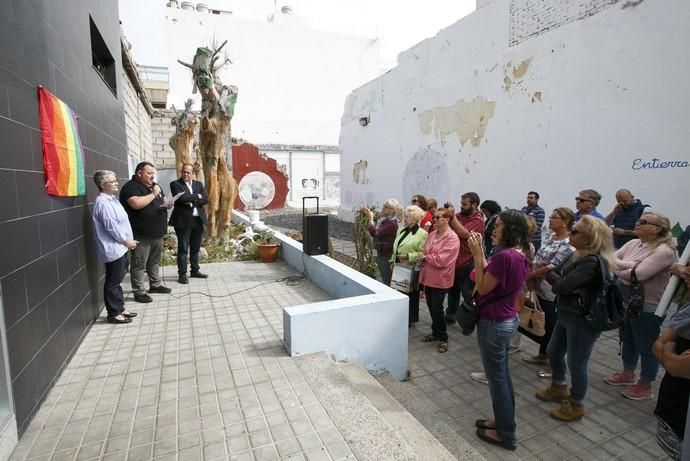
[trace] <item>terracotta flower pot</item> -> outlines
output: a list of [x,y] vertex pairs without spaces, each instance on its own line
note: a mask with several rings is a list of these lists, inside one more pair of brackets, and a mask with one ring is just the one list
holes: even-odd
[[278,253],[280,248],[280,244],[257,244],[258,253],[261,261],[266,263],[275,262],[278,256]]

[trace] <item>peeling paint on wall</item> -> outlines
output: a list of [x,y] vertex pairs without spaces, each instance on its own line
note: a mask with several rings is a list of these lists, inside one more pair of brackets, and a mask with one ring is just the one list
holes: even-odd
[[512,73],[515,79],[521,79],[526,73],[529,67],[531,60],[531,58],[524,60],[516,67],[514,67]]
[[504,73],[503,88],[505,92],[509,91],[513,83],[521,83],[522,79],[528,71],[532,58],[529,58],[522,61],[514,67],[511,61],[507,62],[504,67]]
[[358,184],[366,184],[370,181],[366,177],[366,172],[368,164],[367,160],[360,160],[354,164],[353,169],[353,183]]
[[479,146],[484,135],[490,118],[494,117],[495,107],[495,101],[489,101],[484,97],[477,97],[470,101],[458,100],[453,106],[445,107],[437,107],[418,115],[421,134],[425,135],[434,134],[437,140],[444,144],[448,135],[452,133],[456,134],[462,146],[469,140],[474,147]]

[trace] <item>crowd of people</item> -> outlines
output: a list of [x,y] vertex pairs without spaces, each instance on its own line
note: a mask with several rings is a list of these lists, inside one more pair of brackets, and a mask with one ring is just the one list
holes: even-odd
[[[461,195],[459,211],[448,201],[439,209],[436,200],[416,194],[405,208],[395,199],[386,200],[378,223],[371,212],[369,229],[375,243],[382,282],[403,291],[409,298],[409,327],[419,321],[420,292],[425,299],[431,319],[431,331],[421,341],[435,344],[437,353],[449,352],[449,327],[461,319],[463,311],[477,312],[477,341],[484,372],[472,374],[474,379],[489,385],[494,417],[476,420],[478,438],[512,451],[517,447],[514,392],[508,364],[509,354],[519,351],[519,338],[523,334],[539,344],[539,353],[522,361],[539,366],[537,377],[551,380],[548,385],[536,390],[535,398],[557,404],[549,416],[570,423],[586,416],[586,397],[589,380],[588,365],[594,346],[602,331],[585,319],[609,272],[615,274],[624,296],[626,310],[621,330],[622,366],[605,379],[606,384],[623,387],[622,396],[632,400],[654,399],[652,386],[662,365],[666,371],[660,387],[656,409],[659,445],[674,459],[679,459],[685,431],[690,390],[690,289],[690,267],[678,264],[678,252],[672,238],[670,220],[623,189],[616,193],[616,206],[605,216],[596,209],[603,197],[594,189],[585,189],[575,197],[575,209],[556,207],[548,216],[539,205],[540,194],[531,190],[527,195],[527,205],[520,210],[504,209],[493,199],[482,202],[475,191]],[[663,335],[661,331],[662,318],[654,314],[672,273],[682,279],[679,308]],[[532,292],[544,314],[544,332],[538,335],[519,326],[518,311]],[[475,327],[466,327],[461,321],[462,334],[471,334]],[[639,378],[634,374],[640,362]]]
[[[613,272],[621,282],[627,307],[621,331],[622,365],[605,379],[606,384],[623,387],[622,396],[632,400],[654,399],[652,386],[662,365],[666,371],[659,388],[655,413],[658,425],[657,442],[674,459],[680,459],[687,419],[690,390],[690,280],[690,266],[678,264],[678,252],[672,240],[670,220],[623,189],[616,192],[616,206],[605,216],[597,210],[602,194],[586,188],[575,199],[575,209],[556,207],[548,216],[539,205],[540,194],[531,190],[527,195],[527,205],[520,210],[504,209],[494,200],[481,201],[477,192],[462,193],[458,210],[448,201],[440,208],[437,201],[416,194],[405,208],[396,199],[385,200],[378,221],[371,211],[369,230],[374,239],[381,282],[401,290],[409,297],[409,327],[419,321],[420,295],[425,299],[431,320],[431,330],[421,341],[433,344],[438,354],[450,351],[449,326],[460,322],[462,335],[475,331],[483,369],[471,377],[488,385],[494,415],[476,421],[477,436],[486,442],[514,451],[518,443],[515,419],[515,396],[509,368],[509,355],[518,351],[521,334],[539,343],[539,354],[521,359],[538,367],[537,376],[551,381],[535,393],[536,399],[557,404],[549,416],[566,423],[584,418],[589,377],[588,365],[594,346],[602,331],[586,320],[591,304],[601,289],[606,274]],[[114,172],[100,169],[92,177],[99,191],[92,210],[97,257],[105,264],[104,298],[108,323],[129,324],[138,315],[126,308],[121,285],[129,264],[135,302],[151,303],[150,293],[171,293],[161,280],[159,267],[163,237],[170,223],[178,238],[177,264],[179,284],[189,284],[189,278],[206,278],[199,268],[199,250],[206,217],[203,206],[208,201],[202,183],[192,180],[192,164],[183,164],[180,177],[169,185],[174,196],[168,199],[155,181],[155,167],[143,161],[121,191]],[[671,273],[682,279],[678,311],[662,334],[662,319],[655,314]],[[521,327],[518,312],[527,299],[535,299],[544,314],[543,335]],[[475,316],[472,325],[466,325],[468,312]],[[168,209],[175,207],[169,220]]]

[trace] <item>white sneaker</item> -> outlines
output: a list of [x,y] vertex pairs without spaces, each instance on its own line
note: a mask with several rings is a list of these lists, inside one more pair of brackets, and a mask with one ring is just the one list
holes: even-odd
[[487,385],[489,384],[489,382],[484,372],[475,372],[475,373],[471,373],[471,379],[472,379],[477,382]]

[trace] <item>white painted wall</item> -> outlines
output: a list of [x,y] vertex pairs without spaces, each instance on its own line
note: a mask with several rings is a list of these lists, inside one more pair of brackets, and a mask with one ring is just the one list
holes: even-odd
[[181,10],[167,9],[168,60],[170,68],[170,91],[167,104],[182,107],[185,100],[191,95],[192,83],[190,71],[176,62],[178,58],[191,63],[197,47],[212,44],[214,37],[218,44],[228,39],[225,49],[233,63],[221,75],[224,83],[239,86],[239,94],[235,115],[232,122],[232,135],[259,144],[337,145],[339,122],[345,98],[351,89],[380,74],[382,70],[379,42],[372,37],[349,35],[311,29],[302,26],[241,18],[230,15],[211,15]]
[[[567,0],[548,0],[551,8],[560,10],[560,23],[549,31],[535,30],[534,36],[510,47],[510,38],[528,36],[528,24],[510,16],[511,0],[492,0],[472,14],[400,55],[398,67],[352,92],[347,100],[341,127],[341,216],[351,219],[353,208],[394,197],[407,201],[413,193],[458,202],[460,193],[476,190],[482,199],[495,199],[503,206],[522,207],[528,190],[538,190],[546,209],[562,206],[574,207],[574,198],[580,189],[594,188],[605,196],[599,208],[606,215],[615,205],[614,192],[625,186],[641,199],[683,226],[690,224],[689,139],[687,123],[690,98],[686,80],[690,73],[688,20],[690,16],[690,3],[682,0],[632,2],[621,1],[601,10],[596,0],[590,2],[598,12],[587,18],[572,20]],[[639,168],[653,159],[687,162],[668,168]],[[351,172],[358,161],[367,160],[365,179],[355,184]],[[370,115],[370,124],[362,128],[357,119]],[[514,6],[529,0],[512,0]]]

